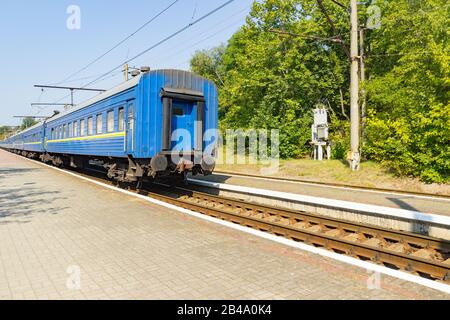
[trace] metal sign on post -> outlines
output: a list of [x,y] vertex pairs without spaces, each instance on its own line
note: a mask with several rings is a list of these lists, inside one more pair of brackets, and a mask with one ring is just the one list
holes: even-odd
[[324,160],[324,150],[328,161],[331,157],[331,145],[329,140],[329,136],[328,129],[329,129],[328,122],[328,116],[327,112],[325,108],[318,106],[314,111],[314,123],[312,126],[312,141],[311,143],[314,149],[314,153],[313,158],[320,161]]

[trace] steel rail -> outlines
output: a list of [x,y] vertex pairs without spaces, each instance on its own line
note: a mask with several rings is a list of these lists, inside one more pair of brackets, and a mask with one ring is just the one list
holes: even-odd
[[306,212],[283,209],[204,193],[177,186],[166,186],[159,184],[146,184],[143,189],[137,189],[128,184],[116,183],[105,177],[105,173],[98,170],[91,170],[91,174],[78,172],[80,176],[85,176],[120,187],[128,187],[128,190],[143,195],[177,206],[203,214],[294,240],[366,261],[392,268],[401,270],[434,280],[450,284],[450,242],[422,235],[388,229],[360,223],[356,223],[338,219],[325,217]]
[[178,188],[167,188],[165,192],[159,186],[137,191],[141,194],[193,211],[236,223],[287,238],[348,255],[363,260],[367,260],[393,268],[402,270],[429,278],[446,282],[450,283],[450,242],[426,236],[350,222],[338,219],[324,217],[305,212],[288,210],[236,200]]
[[243,173],[227,171],[223,171],[215,170],[213,173],[223,175],[233,175],[239,177],[239,176],[251,178],[263,179],[276,181],[283,182],[289,182],[309,184],[327,187],[327,186],[332,187],[346,188],[364,191],[372,191],[384,193],[395,193],[408,196],[417,196],[439,198],[447,200],[450,200],[450,196],[447,195],[413,191],[407,191],[395,189],[382,188],[376,187],[366,187],[358,185],[354,185],[341,183],[336,183],[316,181],[301,179],[274,177],[265,176]]

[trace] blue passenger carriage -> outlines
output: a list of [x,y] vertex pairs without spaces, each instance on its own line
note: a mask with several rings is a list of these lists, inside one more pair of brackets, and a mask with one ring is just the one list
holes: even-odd
[[218,96],[216,86],[210,81],[190,72],[178,70],[156,70],[143,73],[111,90],[102,93],[90,100],[55,116],[11,138],[8,145],[4,141],[2,146],[34,156],[38,154],[41,160],[60,166],[85,167],[91,160],[101,164],[107,169],[109,177],[122,181],[137,181],[147,177],[162,175],[194,173],[209,174],[213,171],[215,164],[215,147],[217,140],[218,116]]
[[39,123],[25,130],[10,137],[4,141],[0,143],[0,147],[16,151],[17,153],[28,156],[32,158],[37,158],[39,154],[44,153],[44,146],[43,142],[44,138],[44,128],[42,123]]

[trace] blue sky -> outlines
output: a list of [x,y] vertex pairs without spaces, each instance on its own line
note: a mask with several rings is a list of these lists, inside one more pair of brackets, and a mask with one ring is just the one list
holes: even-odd
[[[34,84],[53,84],[59,82],[86,65],[131,33],[175,0],[135,0],[121,1],[99,0],[75,0],[71,1],[59,0],[42,0],[38,1],[17,0],[13,1],[2,1],[0,5],[0,56],[2,64],[2,76],[0,80],[0,125],[17,125],[22,120],[13,118],[14,115],[50,115],[54,107],[41,110],[29,106],[33,102],[54,102],[65,96],[66,91],[52,90],[41,91],[33,87]],[[173,68],[188,69],[190,56],[198,49],[208,49],[228,40],[235,31],[244,24],[253,0],[237,0],[227,7],[161,46],[130,63],[135,66],[148,65],[153,69],[164,68]],[[82,86],[109,70],[225,2],[225,0],[180,0],[172,8],[125,43],[95,64],[73,78],[74,81],[63,83],[59,85]],[[66,22],[70,15],[65,12],[70,5],[78,5],[81,10],[81,30],[69,30],[66,26]],[[109,88],[123,81],[123,75],[117,72],[113,76],[92,86],[101,88]],[[85,93],[75,93],[75,104],[90,97]],[[64,102],[69,102],[71,98],[67,98]]]

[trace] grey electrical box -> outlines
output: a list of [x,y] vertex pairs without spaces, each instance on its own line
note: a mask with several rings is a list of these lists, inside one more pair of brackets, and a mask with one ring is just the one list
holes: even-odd
[[328,117],[327,110],[322,107],[317,107],[314,111],[314,123],[312,126],[312,140],[311,144],[313,145],[314,149],[314,160],[323,160],[324,148],[326,148],[327,158],[330,159],[331,150],[331,146],[329,141],[328,124]]
[[313,142],[324,141],[328,140],[328,117],[326,109],[315,108],[314,113],[314,123],[312,127],[312,140]]
[[326,127],[317,127],[317,136],[318,140],[327,140],[328,138],[328,128]]
[[314,110],[314,124],[318,126],[321,125],[328,125],[328,119],[327,110],[318,108]]

